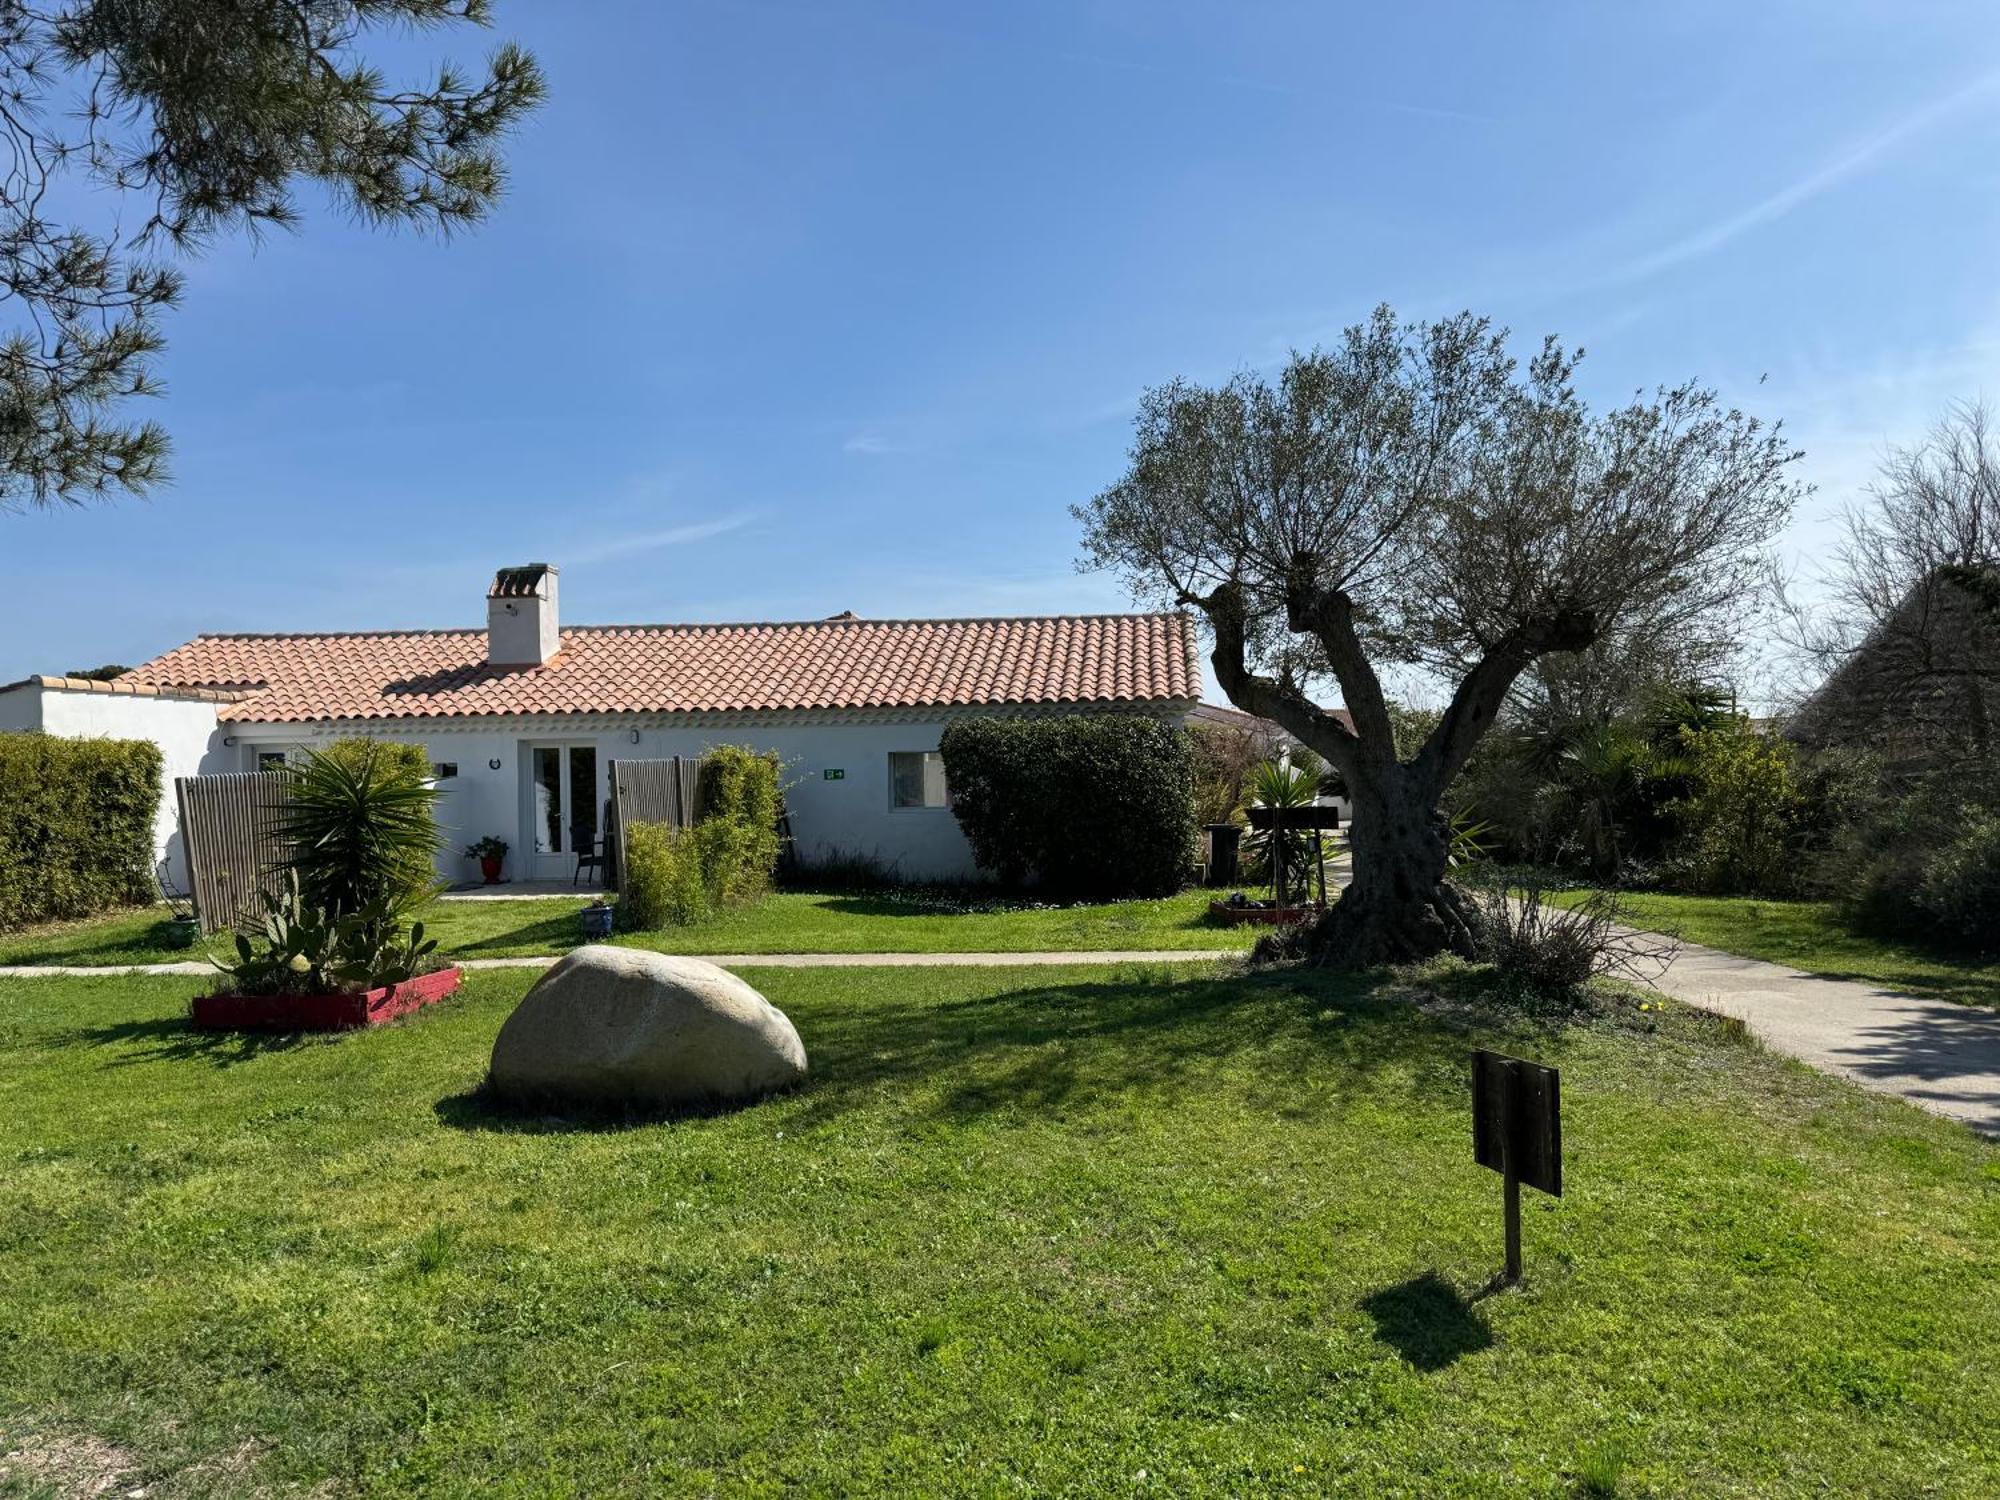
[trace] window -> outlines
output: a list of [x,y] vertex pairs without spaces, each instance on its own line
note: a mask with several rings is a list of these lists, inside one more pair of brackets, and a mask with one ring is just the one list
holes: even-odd
[[266,772],[283,770],[287,763],[287,753],[281,749],[274,751],[258,751],[257,756],[257,771]]
[[458,774],[456,762],[436,762],[431,765],[431,775],[434,780],[454,779]]
[[889,757],[892,809],[943,808],[949,804],[942,756],[936,751],[920,752],[891,752]]

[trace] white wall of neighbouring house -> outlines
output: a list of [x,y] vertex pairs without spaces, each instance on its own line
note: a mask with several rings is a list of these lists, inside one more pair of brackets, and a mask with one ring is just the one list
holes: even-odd
[[533,746],[586,744],[595,748],[597,806],[607,798],[610,760],[697,757],[713,746],[731,744],[779,754],[787,808],[798,855],[808,866],[840,853],[871,856],[906,879],[960,879],[978,874],[969,844],[949,806],[899,809],[891,804],[890,753],[937,750],[947,716],[901,721],[826,713],[787,720],[775,714],[737,719],[715,714],[700,723],[636,716],[622,722],[558,716],[458,721],[368,721],[326,725],[236,723],[226,726],[239,741],[240,769],[255,769],[259,752],[297,749],[353,734],[423,744],[434,766],[454,771],[437,781],[446,845],[439,862],[440,875],[455,883],[477,880],[478,866],[460,851],[482,836],[495,835],[509,844],[506,879],[571,878],[573,858],[544,860],[538,871],[531,862],[533,807],[526,772]]
[[187,875],[179,841],[174,781],[177,777],[240,769],[236,751],[227,747],[217,721],[217,704],[209,701],[51,687],[30,683],[0,693],[0,730],[36,730],[67,738],[103,738],[153,741],[162,754],[162,798],[155,817],[155,862],[165,864],[168,881],[185,890]]

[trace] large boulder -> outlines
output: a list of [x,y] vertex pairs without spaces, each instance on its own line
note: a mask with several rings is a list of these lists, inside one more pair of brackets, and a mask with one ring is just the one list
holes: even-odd
[[573,951],[548,969],[500,1029],[491,1061],[490,1086],[505,1099],[664,1108],[695,1107],[746,1101],[801,1082],[808,1071],[805,1050],[790,1020],[741,979],[706,960],[593,944]]

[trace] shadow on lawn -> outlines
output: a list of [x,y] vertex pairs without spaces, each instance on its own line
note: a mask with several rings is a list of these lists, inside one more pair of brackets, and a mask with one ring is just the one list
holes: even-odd
[[1375,1322],[1377,1339],[1395,1349],[1413,1368],[1429,1372],[1443,1369],[1465,1355],[1484,1350],[1493,1344],[1491,1329],[1474,1304],[1481,1298],[1466,1298],[1441,1275],[1432,1270],[1370,1295],[1358,1304]]
[[[73,926],[26,938],[16,934],[3,963],[30,966],[102,965],[111,966],[128,963],[169,962],[200,958],[204,955],[198,943],[194,948],[180,947],[169,941],[170,923],[164,918],[117,940],[91,936],[86,942]],[[37,940],[47,946],[32,946]]]
[[432,1109],[441,1124],[466,1131],[517,1134],[613,1133],[647,1127],[731,1116],[755,1105],[692,1106],[665,1110],[614,1106],[591,1107],[567,1101],[514,1102],[500,1097],[484,1082],[472,1088],[437,1100]]
[[[806,998],[786,1006],[811,1056],[811,1077],[801,1090],[744,1108],[780,1111],[787,1131],[823,1126],[856,1109],[885,1111],[918,1126],[1012,1114],[1043,1119],[1142,1092],[1170,1094],[1179,1087],[1231,1087],[1281,1117],[1314,1114],[1339,1101],[1328,1089],[1371,1090],[1385,1073],[1393,1090],[1430,1099],[1465,1090],[1467,1038],[1510,1029],[1504,1016],[1474,1011],[1427,1015],[1388,977],[1295,971],[1189,978],[1164,965],[1078,983],[1036,983],[999,994],[939,1002],[858,1000],[837,1005]],[[455,1128],[537,1132],[628,1128],[662,1118],[685,1120],[737,1114],[577,1117],[570,1109],[513,1111],[475,1090],[437,1101],[437,1117]],[[1249,1062],[1225,1079],[1219,1068]]]
[[528,923],[519,927],[474,938],[456,938],[447,930],[431,934],[440,937],[442,947],[456,956],[467,957],[521,953],[562,953],[580,945],[581,939],[577,911],[570,911],[561,916]]
[[153,1061],[201,1061],[217,1067],[228,1067],[274,1053],[337,1041],[342,1033],[230,1031],[195,1028],[186,1015],[81,1028],[67,1038],[81,1044],[125,1049],[121,1055],[109,1059],[105,1066],[122,1067]]

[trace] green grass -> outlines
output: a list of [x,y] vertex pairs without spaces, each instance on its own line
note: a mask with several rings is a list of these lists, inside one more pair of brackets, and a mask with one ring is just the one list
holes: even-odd
[[[808,1088],[730,1115],[610,1128],[493,1113],[477,1092],[494,1033],[531,976],[489,971],[437,1010],[372,1033],[298,1041],[192,1034],[180,1019],[197,978],[0,981],[0,1450],[115,1443],[154,1498],[282,1492],[520,1496],[639,1494],[1986,1495],[2000,1490],[2000,1146],[1766,1054],[1691,1012],[1632,1009],[1557,1035],[1481,1018],[1479,975],[1445,967],[1425,981],[1174,969],[760,971],[754,978],[796,1021],[813,1059]],[[1465,1051],[1484,1041],[1562,1066],[1569,1193],[1526,1202],[1527,1287],[1482,1296],[1499,1255],[1499,1183],[1469,1162]]]
[[1954,959],[1919,946],[1852,932],[1840,922],[1836,909],[1828,903],[1642,893],[1620,893],[1636,924],[1676,934],[1686,941],[1835,978],[1856,979],[1914,995],[1988,1006],[2000,1006],[2000,962]]
[[[1065,907],[968,907],[934,899],[867,893],[782,892],[698,926],[616,936],[615,942],[676,953],[1079,951],[1249,948],[1258,931],[1210,925],[1205,915],[1211,892],[1189,891],[1168,899]],[[444,950],[461,958],[559,953],[580,943],[577,915],[583,900],[439,901],[421,913],[429,934],[439,938]],[[164,946],[161,907],[86,921],[0,936],[0,964],[103,965],[170,962],[203,956]]]

